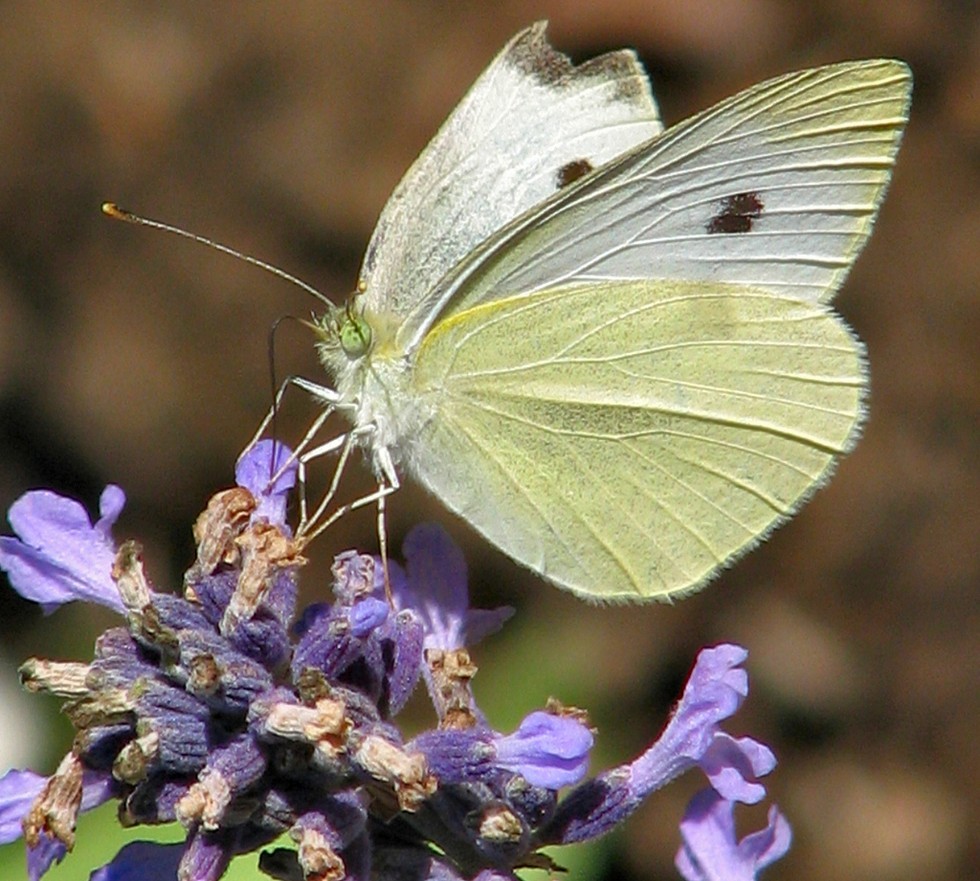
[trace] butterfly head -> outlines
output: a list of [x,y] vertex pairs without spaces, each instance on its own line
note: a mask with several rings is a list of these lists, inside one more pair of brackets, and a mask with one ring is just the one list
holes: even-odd
[[365,383],[369,375],[380,370],[386,375],[395,363],[403,370],[402,359],[397,357],[394,333],[397,324],[365,308],[360,293],[356,291],[343,306],[329,306],[326,312],[307,324],[315,333],[316,345],[321,362],[334,381],[336,390],[344,400],[351,402],[363,400]]
[[352,298],[342,307],[328,305],[327,311],[306,325],[314,332],[320,360],[328,370],[336,379],[350,371],[351,367],[362,361],[371,349],[374,336],[371,326],[365,319]]

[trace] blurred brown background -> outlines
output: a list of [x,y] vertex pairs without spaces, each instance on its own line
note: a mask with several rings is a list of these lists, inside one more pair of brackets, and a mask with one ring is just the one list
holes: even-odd
[[[511,35],[537,18],[549,18],[551,41],[578,61],[613,47],[634,46],[646,64],[668,125],[764,77],[829,61],[884,55],[905,58],[917,76],[911,123],[875,235],[836,302],[869,347],[874,389],[865,437],[831,482],[796,519],[702,594],[674,606],[593,609],[525,575],[420,493],[396,495],[390,507],[395,548],[411,522],[436,517],[465,543],[479,601],[518,605],[516,623],[477,651],[479,696],[502,729],[552,694],[590,709],[601,733],[595,768],[627,760],[654,737],[699,645],[730,639],[749,647],[753,693],[731,728],[769,742],[782,760],[769,787],[797,830],[794,850],[766,878],[850,881],[977,878],[978,586],[980,345],[980,22],[974,2],[707,0],[572,2],[436,3],[0,3],[0,508],[31,487],[52,487],[94,505],[105,482],[122,484],[130,501],[116,534],[143,539],[158,585],[175,585],[191,554],[190,524],[211,492],[230,483],[234,460],[270,403],[266,333],[281,314],[308,315],[313,305],[302,292],[241,263],[183,241],[107,221],[97,209],[104,198],[216,238],[283,267],[339,300],[349,291],[374,220],[391,188],[472,80]],[[15,665],[29,653],[86,658],[103,614],[69,607],[48,620],[5,588],[0,593],[2,685],[16,683]],[[601,852],[607,878],[670,878],[682,805],[698,780],[663,791]],[[320,541],[304,586],[311,596],[323,591],[328,558],[343,547],[375,548],[373,517],[368,512]],[[277,371],[320,376],[306,331],[288,323],[277,337]],[[23,760],[49,770],[69,735],[48,713],[26,724],[34,749]],[[282,435],[294,440],[311,413],[297,395],[282,413]],[[14,718],[14,694],[0,698]]]

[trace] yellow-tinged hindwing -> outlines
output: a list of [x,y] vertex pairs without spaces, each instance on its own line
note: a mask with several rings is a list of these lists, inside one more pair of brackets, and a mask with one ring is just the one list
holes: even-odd
[[416,355],[412,389],[434,409],[408,466],[423,484],[515,559],[576,593],[599,599],[668,598],[700,587],[716,569],[743,553],[793,512],[827,476],[835,458],[852,444],[860,420],[865,379],[861,345],[829,307],[761,289],[726,284],[638,281],[561,288],[498,300],[458,313],[433,327]]

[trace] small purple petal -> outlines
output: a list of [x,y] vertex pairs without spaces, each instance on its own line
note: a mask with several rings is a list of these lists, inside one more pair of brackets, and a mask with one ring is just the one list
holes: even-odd
[[27,770],[10,770],[0,780],[0,844],[6,844],[19,838],[23,835],[22,822],[34,800],[40,793],[46,782],[46,777]]
[[514,734],[495,738],[498,765],[520,774],[532,785],[554,790],[577,783],[583,778],[587,770],[589,754],[595,740],[588,728],[576,719],[566,716],[558,716],[537,710],[526,717]]
[[419,616],[426,631],[425,647],[449,650],[464,647],[462,636],[464,619],[468,606],[467,572],[465,560],[461,551],[442,527],[436,524],[422,524],[410,530],[403,544],[403,553],[406,563],[409,596],[396,595],[396,604],[401,608],[412,608]]
[[90,876],[89,881],[176,881],[178,868],[185,848],[184,843],[164,844],[141,841],[126,844],[116,855],[111,862],[94,871]]
[[[10,771],[0,782],[0,800],[4,801],[0,812],[2,827],[2,842],[12,841],[22,833],[21,823],[48,779],[27,771]],[[38,881],[55,862],[60,863],[68,851],[65,844],[45,831],[41,831],[36,847],[27,847],[27,868],[30,881]],[[83,777],[81,811],[87,811],[99,806],[115,794],[115,786],[109,773],[86,771]],[[33,797],[24,805],[22,800],[33,791]],[[12,824],[16,820],[17,834],[13,834]]]
[[463,640],[465,646],[472,646],[500,630],[505,622],[514,615],[515,609],[510,606],[501,606],[494,609],[469,609],[465,615]]
[[67,847],[61,841],[45,832],[41,832],[36,847],[27,847],[27,867],[29,881],[38,881],[48,870],[54,864],[62,861],[67,852]]
[[484,637],[498,630],[514,612],[509,606],[491,610],[472,610],[468,609],[467,569],[462,552],[442,527],[436,524],[421,524],[410,531],[403,544],[403,554],[406,560],[407,580],[398,584],[392,579],[392,588],[396,606],[400,609],[411,608],[417,613],[425,629],[425,648],[449,651],[471,646]]
[[285,525],[288,496],[296,482],[297,465],[295,461],[282,471],[283,466],[292,455],[292,451],[283,444],[264,438],[243,453],[236,464],[235,483],[251,492],[259,504],[251,519],[264,521],[280,527]]
[[102,771],[86,770],[83,774],[83,783],[82,800],[80,810],[84,812],[94,809],[114,797],[117,793],[117,785],[110,773]]
[[120,515],[125,505],[126,499],[125,494],[121,488],[111,483],[104,488],[99,501],[100,517],[93,528],[102,535],[107,544],[114,546],[111,534],[111,529]]
[[701,791],[692,798],[680,827],[683,843],[675,858],[675,865],[686,881],[714,881],[719,878],[728,881],[754,881],[761,870],[785,855],[791,844],[791,829],[785,818],[774,805],[770,808],[766,827],[737,841],[733,814],[734,803],[725,799],[709,788]]
[[385,601],[371,597],[367,597],[354,603],[351,608],[349,617],[351,628],[351,633],[358,638],[364,638],[381,625],[387,620],[390,609]]
[[415,614],[410,611],[402,611],[394,615],[390,614],[376,632],[382,650],[380,659],[383,665],[387,696],[387,707],[383,709],[386,717],[394,716],[402,709],[417,686],[423,667],[423,656],[424,634],[422,626]]
[[100,501],[101,517],[94,526],[79,502],[42,490],[28,492],[15,501],[8,513],[8,520],[19,538],[0,536],[0,567],[7,571],[12,586],[23,596],[40,604],[47,614],[62,604],[75,600],[84,600],[99,603],[122,613],[124,608],[111,574],[116,551],[109,532],[124,505],[124,495],[118,487],[110,486],[104,490]]
[[725,799],[752,804],[762,800],[765,795],[765,787],[756,779],[771,772],[776,767],[776,757],[768,747],[748,737],[736,739],[720,731],[698,763],[715,790]]

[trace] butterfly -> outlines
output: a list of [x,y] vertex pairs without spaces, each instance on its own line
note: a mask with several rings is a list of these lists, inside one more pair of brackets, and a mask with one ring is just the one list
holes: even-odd
[[592,601],[666,599],[698,589],[794,513],[853,445],[863,418],[868,380],[863,345],[829,305],[868,237],[891,174],[910,104],[911,71],[899,60],[866,60],[819,67],[770,79],[664,131],[646,75],[632,51],[611,52],[576,66],[547,43],[544,22],[516,34],[478,79],[392,193],[369,243],[354,295],[314,321],[318,351],[333,386],[305,385],[352,422],[344,443],[365,449],[384,499],[407,476],[424,487],[497,547],[547,580]]

